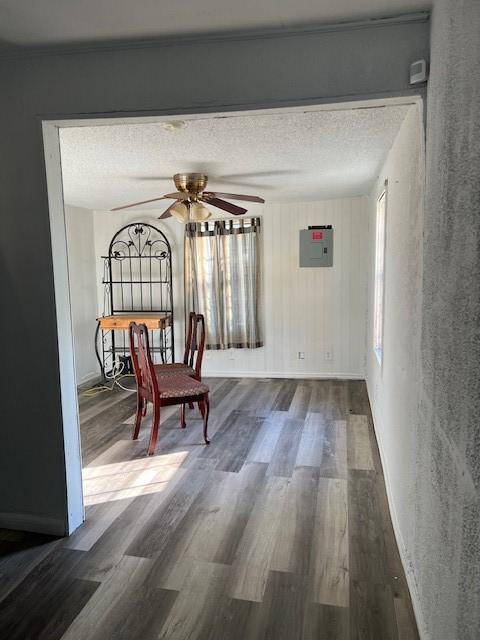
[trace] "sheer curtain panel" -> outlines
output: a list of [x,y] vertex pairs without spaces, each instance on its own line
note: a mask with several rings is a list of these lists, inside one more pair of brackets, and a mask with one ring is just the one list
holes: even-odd
[[185,230],[185,306],[187,314],[192,309],[205,316],[207,336],[206,343],[207,349],[255,348],[263,346],[261,325],[262,307],[260,218],[208,221],[187,224]]

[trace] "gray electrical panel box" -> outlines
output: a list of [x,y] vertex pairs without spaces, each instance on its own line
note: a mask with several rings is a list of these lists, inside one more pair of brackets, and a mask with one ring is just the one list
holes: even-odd
[[299,267],[329,267],[333,266],[333,229],[331,225],[325,226],[310,226],[305,230],[300,230],[299,259]]

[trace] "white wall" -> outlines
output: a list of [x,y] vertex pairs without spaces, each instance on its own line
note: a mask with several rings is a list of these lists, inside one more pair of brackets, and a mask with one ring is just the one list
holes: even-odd
[[[264,347],[248,350],[207,351],[204,363],[204,373],[210,375],[310,377],[327,376],[363,377],[366,310],[367,264],[367,202],[366,198],[360,197],[316,202],[285,204],[269,204],[250,208],[250,214],[262,216],[264,283]],[[94,213],[95,244],[97,256],[105,252],[111,237],[122,225],[135,220],[141,220],[155,224],[165,232],[173,246],[174,304],[177,321],[176,332],[176,357],[181,359],[183,346],[183,226],[173,220],[159,221],[150,213]],[[298,268],[299,230],[308,225],[332,224],[334,228],[334,266],[330,268]],[[101,281],[102,265],[97,259],[97,282]],[[305,360],[298,359],[298,352],[305,352]],[[327,351],[333,355],[331,360],[324,359]],[[99,295],[100,305],[102,293],[100,288]]]
[[[234,372],[238,375],[269,376],[330,376],[363,377],[366,304],[366,198],[348,198],[316,202],[265,205],[259,210],[262,220],[264,263],[264,347],[252,350],[233,350],[207,353],[205,372],[220,373]],[[330,268],[299,268],[299,230],[314,225],[332,224],[334,231],[334,266]],[[298,352],[305,352],[305,360],[298,359]],[[327,351],[333,355],[331,360],[324,359]]]
[[93,212],[86,209],[66,205],[65,210],[70,292],[72,316],[75,358],[76,380],[78,385],[99,376],[99,369],[94,350],[94,336],[96,324],[97,310],[96,258],[94,242]]
[[[422,269],[422,241],[424,174],[424,158],[422,116],[418,107],[412,106],[398,134],[370,198],[369,207],[369,236],[370,252],[368,305],[369,309],[366,351],[366,379],[386,480],[390,507],[400,549],[407,573],[412,564],[412,515],[415,510],[415,466],[416,462],[418,393],[421,378],[420,359]],[[388,179],[387,196],[383,363],[379,364],[373,350],[373,319],[376,203]],[[410,583],[414,604],[418,604],[416,593],[416,575],[410,574]]]

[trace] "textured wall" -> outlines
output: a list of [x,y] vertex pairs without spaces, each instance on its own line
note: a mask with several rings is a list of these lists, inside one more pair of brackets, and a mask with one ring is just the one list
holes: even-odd
[[[383,373],[370,356],[367,368],[367,379],[389,490],[390,505],[403,558],[408,574],[423,640],[478,640],[480,633],[480,264],[480,6],[479,0],[439,0],[434,7],[431,41],[432,45],[427,118],[427,155],[425,212],[417,205],[418,181],[414,138],[409,141],[405,124],[395,143],[382,176],[390,178],[387,218],[385,345]],[[369,231],[373,240],[374,226]]]
[[476,0],[439,0],[435,5],[432,28],[431,72],[428,99],[427,128],[427,175],[423,249],[424,253],[421,356],[423,367],[417,449],[416,510],[412,523],[414,564],[425,621],[430,637],[436,640],[477,640],[480,633],[480,337],[480,2]]

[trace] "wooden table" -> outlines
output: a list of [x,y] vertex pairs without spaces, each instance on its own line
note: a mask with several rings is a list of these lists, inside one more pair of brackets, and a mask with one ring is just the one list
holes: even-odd
[[[173,341],[173,320],[171,314],[165,313],[131,312],[97,317],[97,328],[95,334],[95,353],[100,366],[101,373],[104,380],[106,379],[106,371],[105,366],[106,358],[106,354],[111,354],[112,366],[117,356],[128,357],[128,347],[125,348],[125,337],[120,340],[124,345],[117,346],[114,334],[115,330],[128,331],[129,326],[132,321],[138,324],[145,324],[149,330],[156,331],[160,331],[159,338],[159,343],[156,347],[152,333],[150,348],[152,354],[158,353],[164,363],[166,350],[164,339],[166,329],[170,327],[172,332],[171,341],[171,359],[174,360]],[[111,344],[109,348],[105,348],[105,336],[111,332]],[[99,350],[99,334],[101,334],[101,354]]]
[[106,330],[117,329],[127,330],[132,321],[138,324],[145,324],[147,328],[152,330],[165,328],[171,326],[172,322],[172,316],[169,314],[157,314],[139,313],[121,314],[97,317],[100,329]]

